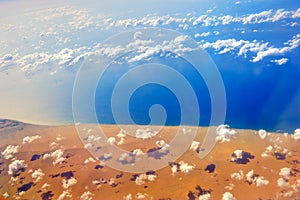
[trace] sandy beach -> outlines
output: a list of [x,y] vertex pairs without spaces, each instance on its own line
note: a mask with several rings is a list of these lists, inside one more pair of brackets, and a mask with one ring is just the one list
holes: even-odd
[[[198,153],[206,132],[207,127],[199,127],[191,147],[181,157],[162,169],[140,173],[130,173],[119,171],[105,165],[105,159],[97,159],[88,151],[86,146],[79,136],[74,125],[62,126],[47,126],[31,125],[8,120],[1,120],[0,127],[0,149],[1,153],[0,160],[0,199],[81,199],[85,200],[96,199],[220,199],[300,199],[300,142],[298,134],[286,134],[268,133],[263,131],[234,129],[223,127],[222,131],[225,133],[210,153],[203,159],[199,158]],[[157,141],[164,141],[166,145],[171,141],[178,127],[163,127],[157,135],[147,139],[139,139],[135,137],[120,133],[120,128],[115,125],[100,125],[109,139],[115,137],[115,141],[102,138],[98,141],[106,144],[110,142],[123,149],[133,152],[145,153],[154,148],[159,148],[163,149]],[[86,131],[97,129],[98,125],[86,125]]]

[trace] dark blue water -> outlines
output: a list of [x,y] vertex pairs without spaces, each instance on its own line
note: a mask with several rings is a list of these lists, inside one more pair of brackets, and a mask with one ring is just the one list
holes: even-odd
[[[293,55],[289,55],[289,63],[282,67],[276,66],[271,66],[270,63],[250,63],[242,58],[234,58],[229,55],[219,55],[212,57],[218,67],[223,79],[226,91],[227,99],[227,109],[225,123],[235,128],[258,129],[265,129],[269,131],[283,131],[292,132],[300,126],[300,103],[299,92],[300,84],[299,79],[300,75],[299,62]],[[148,112],[151,106],[155,104],[161,104],[165,109],[167,115],[167,119],[165,125],[181,125],[181,119],[180,104],[175,95],[169,88],[156,84],[147,84],[137,89],[131,96],[129,106],[130,115],[136,124],[143,124],[145,125],[150,123],[150,117]],[[208,89],[200,74],[188,63],[183,59],[172,60],[167,58],[157,58],[150,62],[157,62],[166,64],[176,70],[187,79],[196,93],[200,110],[200,118],[197,123],[186,123],[185,125],[195,125],[206,126],[210,125],[211,109],[211,102]],[[102,79],[99,82],[96,94],[96,111],[99,124],[100,123],[112,124],[116,123],[113,116],[111,108],[111,98],[114,87],[118,80],[132,67],[128,64],[110,66],[105,72]],[[191,122],[194,120],[193,109],[191,106],[189,116]],[[130,120],[123,118],[121,123],[127,124]],[[147,75],[147,71],[141,76],[135,78],[142,78]]]

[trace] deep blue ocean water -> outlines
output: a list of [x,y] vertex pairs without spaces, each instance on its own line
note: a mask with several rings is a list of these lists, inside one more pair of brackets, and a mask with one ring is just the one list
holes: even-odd
[[[284,66],[278,66],[268,63],[261,62],[257,63],[251,63],[242,58],[236,58],[229,55],[218,55],[212,57],[219,70],[223,80],[226,92],[227,109],[225,123],[235,128],[256,129],[265,129],[269,131],[275,131],[292,132],[299,127],[299,116],[300,110],[299,93],[300,83],[298,78],[300,77],[299,61],[293,58],[296,55],[289,55],[292,59]],[[130,115],[136,124],[146,125],[150,123],[149,108],[155,104],[160,104],[165,108],[167,115],[166,123],[161,125],[180,125],[181,121],[180,104],[177,99],[175,94],[167,88],[158,84],[148,84],[140,87],[131,95],[129,106]],[[206,126],[219,124],[210,124],[211,110],[211,101],[208,89],[203,79],[191,65],[183,60],[177,59],[176,62],[166,59],[158,61],[165,64],[176,70],[188,80],[196,93],[200,110],[200,119],[197,124],[192,123],[183,125],[195,125]],[[96,102],[95,106],[98,120],[99,123],[113,124],[116,123],[113,116],[111,108],[111,98],[114,87],[118,80],[129,70],[131,66],[124,64],[121,66],[112,66],[106,70],[102,78],[99,82],[95,98]],[[193,109],[191,106],[189,116],[191,121],[194,121]],[[129,120],[123,117],[121,123],[128,124]],[[135,78],[142,78],[150,72],[146,72],[141,76]]]

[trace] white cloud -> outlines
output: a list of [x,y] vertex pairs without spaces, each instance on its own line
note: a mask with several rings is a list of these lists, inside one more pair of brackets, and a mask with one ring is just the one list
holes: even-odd
[[57,200],[62,200],[66,198],[72,198],[72,193],[71,195],[70,191],[62,191],[64,192],[60,194]]
[[137,156],[142,155],[144,155],[144,152],[140,149],[137,149],[133,150],[132,154]]
[[113,145],[117,142],[116,141],[115,137],[110,137],[107,139],[107,143],[111,145]]
[[138,193],[134,196],[138,199],[144,199],[148,196],[145,192],[144,194],[142,193]]
[[294,134],[292,136],[293,139],[296,140],[300,140],[300,129],[296,129],[294,132]]
[[261,139],[265,139],[268,135],[268,134],[265,130],[261,129],[258,131],[258,134]]
[[277,64],[275,65],[283,65],[287,63],[288,59],[286,58],[283,58],[279,59],[272,60],[270,61]]
[[192,171],[195,167],[191,165],[189,165],[189,164],[182,161],[180,161],[179,164],[180,166],[179,167],[180,171],[184,173],[188,173]]
[[68,188],[73,186],[77,184],[77,180],[73,177],[69,178],[71,179],[63,179],[62,182],[62,186],[64,189],[68,189]]
[[4,157],[5,159],[9,159],[13,157],[13,155],[19,152],[20,146],[18,145],[14,146],[12,145],[8,145],[5,150],[1,153]]
[[136,130],[135,135],[137,138],[146,139],[150,138],[156,135],[157,133],[157,131],[153,131],[149,128],[145,128],[147,129],[138,129]]
[[132,200],[133,198],[132,199],[132,194],[128,194],[122,198],[124,199],[122,200]]
[[161,150],[166,151],[168,150],[170,146],[169,147],[169,143],[168,145],[164,140],[159,140],[155,142],[155,143]]
[[41,189],[45,189],[51,186],[50,184],[46,183],[42,185]]
[[87,164],[91,162],[94,163],[97,161],[91,157],[90,157],[84,161],[84,164]]
[[85,192],[80,196],[80,200],[92,200],[92,198],[93,194],[89,191],[86,192]]
[[13,174],[19,171],[20,169],[25,168],[28,166],[26,165],[24,160],[13,160],[15,161],[11,161],[13,162],[9,164],[8,169],[9,167],[8,172],[8,174],[12,175]]
[[146,181],[155,181],[155,180],[157,176],[154,174],[148,174],[150,175],[144,174],[140,174],[140,175],[136,177],[135,182],[137,185],[142,185],[146,183]]
[[232,173],[230,176],[231,178],[236,180],[240,181],[244,178],[244,174],[242,170],[238,171],[240,172]]
[[241,150],[236,150],[232,153],[236,156],[232,156],[231,161],[233,161],[233,162],[237,160],[238,159],[242,159],[242,157],[243,151]]
[[287,179],[291,176],[291,168],[283,167],[285,168],[281,168],[279,174],[281,176],[282,176]]
[[53,165],[60,164],[67,159],[63,157],[64,151],[61,149],[57,149],[59,150],[55,150],[54,152],[44,154],[43,157],[44,160],[50,157],[51,157],[55,160],[53,160]]
[[38,182],[43,179],[43,178],[45,174],[41,171],[43,170],[39,168],[39,169],[34,171],[31,176],[34,180],[35,178],[35,182]]
[[192,150],[197,151],[198,147],[199,149],[200,142],[196,141],[193,141],[190,147],[190,149],[194,149]]
[[199,200],[210,200],[211,198],[211,197],[210,193],[205,193],[207,194],[200,195],[198,199]]
[[233,196],[234,195],[229,192],[225,192],[222,197],[222,200],[234,200],[237,199]]
[[280,177],[277,181],[277,185],[282,188],[287,187],[291,186],[290,185],[288,181],[288,180],[285,179],[281,177],[281,179]]
[[34,140],[41,139],[41,136],[37,135],[33,136],[27,136],[23,138],[23,144],[28,143],[30,143],[34,141]]
[[257,177],[256,181],[256,185],[257,187],[261,187],[269,184],[269,181],[264,178],[265,177],[260,176],[258,177]]
[[230,142],[230,138],[234,137],[238,134],[237,133],[235,130],[231,129],[230,130],[228,125],[219,125],[216,130],[216,141],[225,142]]

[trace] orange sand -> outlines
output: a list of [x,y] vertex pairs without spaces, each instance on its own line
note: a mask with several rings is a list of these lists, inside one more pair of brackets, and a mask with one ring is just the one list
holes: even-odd
[[[237,130],[237,138],[232,138],[230,142],[218,143],[209,155],[201,160],[195,151],[191,150],[186,151],[176,162],[183,161],[195,167],[190,173],[179,172],[172,174],[170,165],[156,171],[157,176],[154,181],[148,181],[140,186],[130,180],[134,174],[124,173],[122,177],[115,179],[116,187],[106,184],[95,185],[91,182],[95,180],[115,178],[122,173],[106,166],[101,169],[94,169],[99,162],[91,162],[84,164],[85,160],[92,156],[83,146],[74,126],[38,126],[19,123],[15,126],[11,126],[9,122],[5,125],[0,126],[0,149],[2,153],[8,145],[20,145],[19,153],[13,154],[13,158],[7,159],[0,157],[0,192],[1,197],[6,191],[9,195],[8,199],[42,199],[43,194],[48,192],[53,195],[50,199],[57,199],[64,191],[68,191],[71,196],[63,199],[79,199],[83,193],[89,191],[91,199],[121,199],[130,193],[135,200],[138,193],[145,194],[145,199],[188,199],[189,190],[195,193],[197,184],[203,189],[210,190],[212,199],[221,199],[223,194],[228,191],[233,194],[236,199],[295,199],[300,198],[300,176],[300,141],[295,141],[292,137],[273,133],[263,140],[252,130]],[[145,152],[151,148],[155,147],[155,141],[163,139],[168,142],[172,139],[177,127],[164,127],[157,137],[144,140],[134,138],[130,136],[125,136],[125,143],[118,147],[128,150],[139,148]],[[267,185],[258,187],[254,184],[247,183],[245,177],[239,181],[231,178],[230,174],[243,170],[245,176],[252,168],[255,173],[269,181]],[[43,154],[55,151],[57,149],[64,149],[63,157],[68,157],[63,163],[54,165],[52,158],[30,161],[33,154]],[[279,160],[274,156],[263,158],[261,155],[269,145],[274,146],[276,142],[282,149],[286,148],[289,152],[284,160]],[[12,176],[8,174],[8,166],[15,159],[24,160],[27,165],[25,171],[20,173],[15,181],[10,180]],[[256,157],[245,164],[239,164],[230,161],[232,154],[237,148],[250,153]],[[288,183],[295,186],[282,188],[277,185],[277,181],[280,177],[279,172],[282,167],[293,168],[293,175],[288,178]],[[72,171],[77,183],[67,189],[62,188],[62,178],[59,173]],[[102,127],[108,137],[116,135],[120,130],[116,125],[103,125]],[[45,175],[38,183],[33,180],[31,169],[36,170],[40,168]],[[34,183],[32,187],[21,195],[16,192],[19,187],[30,182]],[[207,128],[200,127],[194,140],[202,142]],[[24,137],[38,135],[42,137],[28,144],[22,143]],[[208,164],[215,164],[216,168],[212,174],[204,170]],[[54,141],[59,145],[51,149],[49,145]],[[283,197],[288,191],[292,191],[292,197]],[[50,186],[43,189],[40,188],[47,182]],[[95,128],[99,125],[87,125],[87,127]],[[51,176],[58,174],[57,178]],[[231,183],[233,188],[228,187]]]

